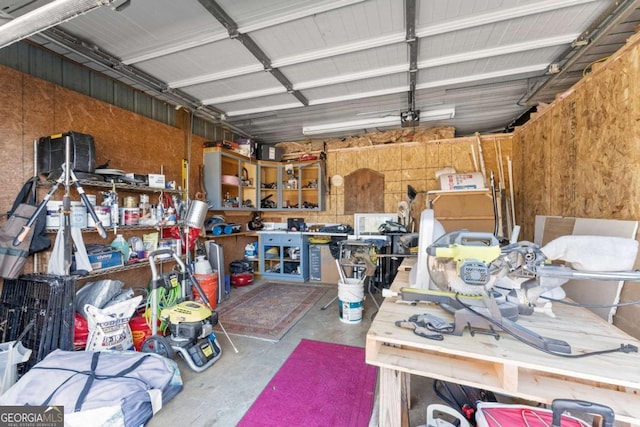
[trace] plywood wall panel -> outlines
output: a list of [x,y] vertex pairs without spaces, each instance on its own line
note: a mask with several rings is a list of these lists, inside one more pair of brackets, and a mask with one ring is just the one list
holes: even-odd
[[[514,183],[516,187],[519,222],[523,225],[521,237],[528,240],[533,237],[535,215],[564,216],[603,219],[640,220],[640,128],[640,34],[636,34],[625,46],[567,92],[561,95],[533,119],[513,133],[513,143],[517,173]],[[634,320],[640,318],[640,307],[636,305],[620,309],[613,322],[635,336],[640,336],[640,328]],[[637,286],[631,286],[622,293],[622,302],[638,298]]]
[[[407,186],[412,185],[418,194],[413,212],[414,219],[418,220],[420,213],[426,206],[424,192],[440,189],[440,184],[435,178],[436,170],[456,165],[459,172],[473,172],[470,147],[477,144],[477,138],[473,137],[442,139],[428,139],[390,144],[371,145],[367,147],[348,147],[344,140],[326,140],[322,146],[327,150],[326,168],[328,180],[335,175],[345,176],[354,171],[357,166],[367,167],[383,173],[385,178],[384,197],[384,213],[396,213],[399,201],[407,201]],[[344,215],[344,187],[331,187],[325,212],[300,213],[308,223],[338,223],[353,224],[353,215]],[[503,168],[505,172],[504,188],[508,189],[507,158],[512,155],[511,134],[480,135],[483,149],[487,154],[485,159],[487,170],[497,171],[498,168],[494,145],[501,146]],[[295,158],[306,145],[302,142],[277,144],[284,150],[284,157]],[[438,132],[423,132],[433,138]],[[377,168],[372,167],[374,160],[379,164]],[[369,159],[368,163],[361,159]]]
[[0,132],[2,139],[0,154],[0,163],[5,166],[0,169],[0,181],[4,183],[4,191],[0,191],[0,206],[8,208],[2,209],[3,213],[10,207],[23,181],[25,165],[21,154],[22,148],[22,122],[23,98],[22,93],[21,74],[17,72],[11,72],[5,77],[0,79],[0,125]]
[[93,136],[96,144],[96,163],[101,164],[110,161],[109,167],[141,174],[160,173],[163,168],[167,181],[179,181],[181,177],[181,160],[184,154],[182,132],[178,129],[129,112],[125,110],[62,88],[56,88],[56,101],[53,106],[56,113],[55,133],[71,130],[89,133]]

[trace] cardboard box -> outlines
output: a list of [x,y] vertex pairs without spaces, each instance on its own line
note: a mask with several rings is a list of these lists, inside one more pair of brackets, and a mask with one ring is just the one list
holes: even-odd
[[[488,190],[471,190],[467,191],[431,191],[427,193],[428,201],[428,206],[433,209],[435,218],[439,221],[447,232],[463,229],[471,231],[486,232],[493,233],[495,225],[492,193]],[[498,211],[498,229],[501,230],[501,213]]]
[[160,188],[164,189],[165,187],[165,176],[161,174],[150,174],[148,175],[149,187],[156,188]]
[[483,175],[479,172],[471,172],[467,173],[449,174],[441,175],[439,179],[441,188],[441,190],[449,191],[454,190],[464,190],[481,189],[485,188]]
[[309,245],[309,260],[310,280],[315,281],[320,281],[324,283],[335,284],[337,285],[340,279],[335,260],[331,253],[329,245]]
[[123,266],[124,265],[123,256],[121,252],[117,250],[95,254],[91,254],[88,256],[92,267],[94,270],[98,270],[107,268]]

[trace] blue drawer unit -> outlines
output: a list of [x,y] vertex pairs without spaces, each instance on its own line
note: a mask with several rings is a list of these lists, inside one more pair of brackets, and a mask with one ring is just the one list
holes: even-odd
[[261,275],[265,278],[304,282],[309,279],[308,255],[308,236],[293,232],[284,232],[280,233],[260,233],[260,245],[259,249],[260,269]]

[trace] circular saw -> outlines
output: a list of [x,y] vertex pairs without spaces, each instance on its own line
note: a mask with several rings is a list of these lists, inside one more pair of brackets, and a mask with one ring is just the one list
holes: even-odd
[[459,230],[442,236],[427,248],[428,258],[428,271],[432,281],[438,288],[466,295],[482,295],[492,288],[499,275],[501,268],[497,268],[493,263],[501,257],[501,249],[498,241],[492,234],[479,232],[472,232],[465,230]]

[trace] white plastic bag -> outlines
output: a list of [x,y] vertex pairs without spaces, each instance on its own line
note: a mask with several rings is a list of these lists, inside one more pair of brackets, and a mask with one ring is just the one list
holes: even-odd
[[24,347],[21,341],[12,341],[10,342],[0,344],[0,372],[0,394],[4,393],[7,390],[17,381],[17,366],[19,363],[23,363],[29,360],[32,350]]
[[[64,248],[64,225],[61,224],[56,237],[53,249],[51,252],[48,265],[48,273],[54,275],[68,275],[69,271],[65,271]],[[71,227],[71,236],[76,249],[75,254],[76,270],[83,270],[89,272],[93,271],[84,243],[81,229],[76,227]]]

